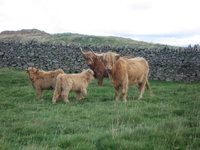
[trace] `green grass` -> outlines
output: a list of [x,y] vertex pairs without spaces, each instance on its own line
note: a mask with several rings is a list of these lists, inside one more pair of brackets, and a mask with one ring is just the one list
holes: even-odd
[[60,150],[64,149],[75,150],[162,150],[179,149],[196,150],[200,149],[200,83],[184,83],[157,81],[150,81],[154,94],[151,98],[146,92],[143,99],[137,100],[138,94],[136,88],[129,88],[127,103],[114,101],[114,91],[108,79],[104,80],[103,87],[97,87],[97,81],[95,80],[89,85],[87,97],[82,101],[76,101],[73,93],[69,96],[70,103],[59,102],[54,105],[51,102],[53,91],[48,91],[44,92],[42,99],[38,101],[35,100],[35,93],[26,75],[25,71],[12,69],[0,69],[0,149],[4,150]]
[[122,47],[127,46],[132,47],[136,47],[147,48],[145,47],[152,48],[158,48],[158,47],[162,48],[166,46],[166,45],[151,43],[140,41],[133,40],[129,38],[116,37],[112,36],[100,36],[86,35],[69,33],[66,33],[62,34],[55,34],[48,37],[42,40],[45,41],[56,42],[60,42],[69,43],[77,45],[84,45],[101,46],[111,46]]

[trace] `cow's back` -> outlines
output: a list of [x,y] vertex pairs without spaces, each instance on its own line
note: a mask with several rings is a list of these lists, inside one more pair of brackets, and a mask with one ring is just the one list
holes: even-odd
[[136,57],[132,59],[128,59],[126,60],[127,62],[127,68],[129,81],[129,85],[134,85],[138,83],[143,82],[147,77],[149,71],[149,67],[148,63],[144,58],[140,57]]

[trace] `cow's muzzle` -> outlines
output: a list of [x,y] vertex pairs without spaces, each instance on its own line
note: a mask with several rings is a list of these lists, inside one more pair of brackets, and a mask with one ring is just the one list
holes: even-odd
[[113,72],[112,71],[112,67],[106,67],[105,70],[109,73]]

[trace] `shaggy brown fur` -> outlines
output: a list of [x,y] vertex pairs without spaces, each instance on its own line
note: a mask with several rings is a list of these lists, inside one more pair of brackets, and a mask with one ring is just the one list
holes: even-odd
[[[83,52],[81,48],[81,51],[85,60],[86,60],[87,65],[94,71],[94,75],[96,79],[97,77],[98,82],[98,86],[102,86],[102,84],[104,77],[108,77],[108,75],[102,62],[98,60],[94,53],[90,51],[86,52]],[[126,59],[134,58],[134,56],[125,56],[122,58],[128,58]]]
[[98,82],[98,86],[102,86],[102,84],[104,77],[108,77],[108,75],[102,63],[102,62],[99,61],[91,51],[87,51],[89,52],[84,52],[82,53],[84,58],[85,59],[87,64],[94,72],[94,76],[97,78]]
[[120,88],[122,88],[122,93],[124,102],[125,101],[127,101],[126,96],[128,88],[128,85],[134,85],[138,87],[139,91],[139,97],[138,99],[142,98],[145,86],[146,86],[149,92],[151,93],[151,89],[149,85],[148,79],[149,67],[148,63],[145,59],[141,57],[137,57],[130,59],[123,58],[118,55],[118,54],[112,52],[107,52],[97,56],[102,63],[104,64],[105,68],[109,75],[109,77],[112,82],[113,86],[115,89],[115,93],[116,97],[115,98],[118,102],[120,94],[119,93]]
[[69,92],[71,91],[76,92],[76,98],[79,100],[83,98],[87,95],[87,88],[90,81],[94,79],[94,72],[90,69],[86,70],[84,70],[84,71],[78,74],[62,74],[58,75],[55,89],[54,94],[52,99],[52,103],[55,104],[59,96],[63,96],[62,97],[64,100],[64,102],[69,102],[68,97]]
[[42,95],[43,90],[47,90],[54,89],[56,84],[56,78],[59,74],[63,74],[65,72],[61,69],[60,69],[52,71],[45,71],[41,70],[31,67],[29,67],[26,71],[28,74],[30,80],[31,80],[33,88],[37,89],[36,90],[36,99],[40,99]]

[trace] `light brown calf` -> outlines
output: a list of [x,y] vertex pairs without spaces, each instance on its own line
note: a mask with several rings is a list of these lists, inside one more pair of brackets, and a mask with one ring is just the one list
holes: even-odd
[[87,95],[87,88],[90,81],[94,79],[94,72],[90,69],[86,70],[84,70],[84,71],[78,74],[62,74],[58,75],[55,89],[54,94],[52,99],[52,103],[55,104],[59,96],[63,96],[62,97],[64,100],[64,102],[69,102],[68,97],[69,92],[71,91],[76,92],[76,98],[79,100],[83,98]]
[[56,78],[59,74],[63,74],[65,72],[61,69],[60,69],[52,71],[45,71],[31,67],[29,67],[26,71],[28,74],[29,78],[31,81],[33,88],[37,89],[36,90],[36,99],[40,99],[42,95],[43,90],[47,90],[54,89],[56,84]]

